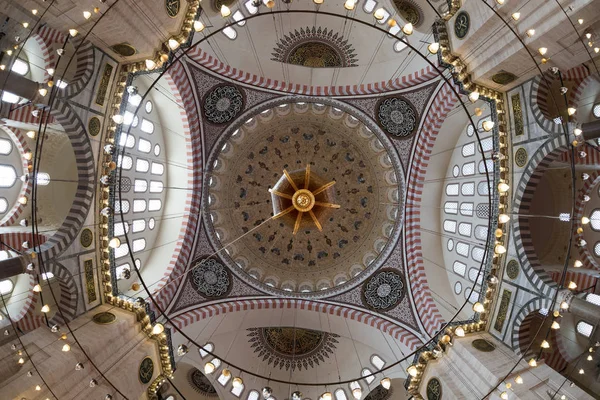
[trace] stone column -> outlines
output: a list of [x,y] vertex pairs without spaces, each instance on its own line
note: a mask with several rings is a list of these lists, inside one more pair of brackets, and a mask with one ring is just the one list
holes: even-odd
[[570,312],[576,315],[592,325],[596,325],[600,319],[600,306],[594,304],[583,299],[577,297],[573,297],[569,309]]
[[30,258],[26,255],[22,255],[20,256],[14,257],[6,259],[0,261],[0,280],[4,280],[17,275],[22,274],[27,272],[27,265],[31,262]]
[[34,102],[38,97],[38,90],[41,86],[36,82],[32,81],[20,75],[7,70],[0,70],[0,82],[5,82],[4,90],[31,101]]
[[583,123],[581,127],[583,136],[586,141],[588,140],[595,139],[600,137],[600,120],[596,120],[591,122]]

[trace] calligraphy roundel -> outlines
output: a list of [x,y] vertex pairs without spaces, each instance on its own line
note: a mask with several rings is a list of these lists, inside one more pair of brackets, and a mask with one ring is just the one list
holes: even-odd
[[145,357],[140,364],[139,369],[139,380],[140,378],[141,383],[146,384],[150,382],[154,373],[154,367],[153,360],[149,357]]
[[468,13],[464,11],[462,11],[457,14],[454,24],[454,31],[457,38],[461,39],[465,38],[469,30],[470,26],[470,17]]

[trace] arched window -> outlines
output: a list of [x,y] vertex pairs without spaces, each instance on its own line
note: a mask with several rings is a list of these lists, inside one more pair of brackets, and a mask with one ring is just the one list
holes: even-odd
[[236,39],[237,35],[237,34],[236,30],[231,27],[228,27],[222,30],[223,34],[225,34],[228,38],[232,40]]
[[146,240],[143,238],[139,238],[141,239],[137,239],[133,240],[132,246],[133,248],[133,252],[138,252],[144,250],[146,246]]
[[29,67],[27,62],[18,58],[16,59],[15,59],[13,64],[11,68],[12,71],[20,75],[25,75],[29,72]]
[[206,355],[208,355],[207,351],[211,352],[214,350],[214,346],[211,342],[207,343],[203,346],[198,349],[199,353],[202,358],[206,357]]
[[590,337],[593,330],[593,326],[590,324],[584,321],[579,321],[576,326],[577,332],[582,335],[586,337]]
[[149,208],[148,206],[149,211],[157,211],[161,209],[162,205],[162,203],[160,199],[153,199],[149,200]]
[[399,52],[403,51],[407,46],[406,42],[402,40],[399,40],[394,43],[394,51]]
[[347,398],[346,394],[344,390],[340,388],[341,389],[337,389],[334,393],[335,397],[336,400],[347,400]]
[[137,193],[141,193],[146,192],[148,187],[148,183],[146,180],[142,179],[135,179],[134,184],[134,192]]
[[50,177],[48,173],[43,172],[39,172],[36,176],[36,183],[41,186],[45,186],[49,184],[50,182]]
[[449,214],[457,214],[458,212],[458,202],[445,202],[444,209],[445,212]]
[[136,163],[136,171],[139,172],[148,172],[149,168],[149,161],[139,158],[137,158]]
[[133,212],[142,212],[146,210],[146,200],[140,199],[135,199],[133,205]]
[[231,374],[225,375],[222,370],[220,377],[219,375],[218,382],[223,386],[224,386],[228,383],[231,378]]
[[463,144],[462,151],[461,150],[463,157],[466,157],[471,156],[475,154],[475,143],[473,142],[471,142],[464,145]]
[[128,245],[125,243],[121,243],[121,244],[118,248],[114,249],[114,254],[115,258],[119,258],[123,257],[128,254],[129,250]]
[[12,281],[7,279],[7,280],[0,281],[0,294],[5,295],[13,291],[14,285]]
[[114,236],[123,236],[124,234],[129,232],[129,224],[126,222],[115,222],[114,225],[114,231],[113,229]]
[[593,230],[598,231],[600,231],[600,209],[594,209],[590,215],[590,224]]
[[141,152],[146,153],[150,153],[152,146],[151,142],[140,137],[138,145],[138,150]]
[[151,173],[151,174],[158,175],[162,175],[164,172],[164,165],[160,163],[152,162]]
[[463,263],[458,261],[455,261],[453,265],[453,271],[458,274],[464,277],[466,272],[466,264]]
[[451,196],[455,196],[459,194],[459,184],[455,183],[451,184],[448,184],[446,187],[446,195]]
[[468,257],[469,251],[469,244],[462,242],[458,242],[456,246],[456,250],[457,254],[462,255],[460,256]]
[[244,385],[242,383],[241,385],[232,387],[231,392],[233,395],[239,398],[241,395],[244,389]]
[[132,224],[132,231],[135,233],[144,231],[146,227],[146,223],[144,219],[136,219],[138,220],[134,220]]
[[367,368],[365,368],[361,371],[361,375],[366,378],[365,379],[368,384],[370,384],[374,381],[375,377],[372,375],[371,376],[372,372]]
[[243,20],[244,18],[244,17],[243,13],[239,10],[237,10],[237,11],[233,13],[233,18],[237,23],[240,26],[244,26],[246,23],[247,22]]
[[456,231],[456,221],[452,220],[445,220],[444,223],[443,227],[444,231],[452,233],[455,233]]
[[377,355],[373,355],[370,360],[372,365],[378,370],[381,370],[385,365],[385,363],[382,358]]
[[247,398],[247,400],[258,400],[260,396],[259,392],[255,390],[251,390],[248,395]]
[[375,7],[377,6],[377,2],[373,0],[366,0],[363,6],[363,9],[366,13],[370,13],[374,11]]
[[248,12],[252,15],[256,14],[258,12],[258,8],[254,6],[254,0],[249,0],[245,3],[245,7]]
[[471,202],[462,202],[460,206],[460,211],[461,215],[466,216],[473,216],[473,203]]
[[219,368],[221,364],[221,360],[216,358],[215,358],[211,360],[211,362],[215,367],[215,369],[218,369]]
[[17,178],[16,170],[11,166],[9,165],[0,165],[0,187],[12,187],[14,184]]
[[600,295],[599,295],[591,293],[586,295],[585,300],[593,304],[600,306]]
[[133,158],[129,156],[125,155],[126,156],[119,155],[118,158],[118,166],[124,169],[125,170],[129,170],[132,168],[133,164]]
[[150,121],[144,118],[142,120],[141,127],[140,129],[144,132],[150,134],[152,134],[154,131],[154,124]]
[[12,152],[13,144],[12,146],[12,141],[7,139],[0,139],[0,155],[8,155]]

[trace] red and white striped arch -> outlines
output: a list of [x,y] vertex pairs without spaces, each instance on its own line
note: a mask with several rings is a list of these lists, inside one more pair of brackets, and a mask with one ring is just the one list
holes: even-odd
[[186,160],[188,175],[188,188],[185,208],[182,220],[182,225],[172,257],[163,277],[153,291],[154,298],[164,311],[174,297],[187,266],[191,260],[193,248],[193,242],[200,217],[201,192],[203,175],[202,170],[202,142],[200,132],[200,122],[191,82],[182,64],[178,62],[172,66],[164,76],[169,85],[177,103],[183,105],[180,115],[183,125],[187,151]]
[[239,312],[253,310],[269,310],[282,309],[311,311],[338,316],[363,323],[379,330],[398,340],[412,350],[416,349],[424,343],[412,332],[404,326],[369,312],[335,304],[299,299],[267,298],[254,298],[256,299],[233,300],[225,300],[221,302],[209,304],[172,316],[171,320],[177,329],[181,330],[194,323],[213,316],[233,312]]
[[407,188],[405,212],[405,226],[404,230],[406,247],[406,264],[415,305],[417,312],[426,331],[432,336],[440,328],[444,321],[432,297],[424,266],[421,239],[421,203],[426,172],[436,138],[445,118],[457,102],[458,99],[448,84],[444,84],[436,95],[426,115],[425,120],[419,134],[407,180]]
[[355,85],[333,86],[315,86],[296,84],[289,82],[284,82],[251,74],[225,64],[204,51],[198,45],[187,54],[190,58],[201,66],[224,77],[232,79],[242,83],[270,90],[278,91],[287,93],[314,96],[350,96],[376,94],[403,89],[414,86],[432,79],[439,76],[439,72],[430,66],[415,72],[392,80],[382,81],[374,83]]
[[[11,138],[21,156],[22,166],[22,171],[24,172],[28,170],[28,161],[24,158],[24,154],[30,150],[24,136],[24,132],[18,129],[12,129],[6,126],[2,128]],[[17,201],[0,221],[0,227],[4,227],[13,225],[16,223],[26,206],[21,204]],[[31,179],[27,181],[27,183],[23,184],[20,192],[18,198],[25,196],[29,197],[32,189],[32,181]]]

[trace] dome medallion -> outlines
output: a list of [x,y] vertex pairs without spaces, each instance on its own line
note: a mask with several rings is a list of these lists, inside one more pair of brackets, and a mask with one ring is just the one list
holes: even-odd
[[319,298],[357,286],[382,265],[398,241],[403,212],[404,180],[397,153],[388,137],[374,121],[346,104],[331,99],[319,99],[322,103],[297,102],[285,103],[281,99],[271,101],[239,116],[215,144],[208,161],[210,168],[206,176],[207,190],[205,194],[204,211],[207,215],[209,237],[222,260],[234,274],[263,292],[300,297]]

